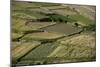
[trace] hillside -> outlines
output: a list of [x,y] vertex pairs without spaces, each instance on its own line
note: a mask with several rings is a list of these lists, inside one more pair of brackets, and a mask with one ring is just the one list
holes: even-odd
[[11,17],[12,17],[11,30],[12,28],[11,37],[12,40],[11,45],[11,50],[12,54],[11,55],[12,61],[12,65],[16,66],[29,65],[45,64],[60,63],[79,62],[91,61],[95,61],[96,59],[96,31],[96,23],[95,16],[96,12],[95,10],[95,6],[81,5],[64,4],[48,3],[30,2],[17,1],[13,1],[12,3],[12,7],[11,12],[12,12]]

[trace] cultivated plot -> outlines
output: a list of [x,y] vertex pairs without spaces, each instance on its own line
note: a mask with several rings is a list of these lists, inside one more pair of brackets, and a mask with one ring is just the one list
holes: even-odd
[[12,7],[11,12],[12,10],[11,18],[12,16],[11,31],[12,29],[11,36],[11,52],[12,64],[13,66],[32,65],[46,64],[61,63],[77,62],[94,61],[96,60],[96,37],[95,39],[96,24],[95,13],[96,15],[95,6],[80,5],[66,4],[48,3],[33,2],[13,1],[12,3]]

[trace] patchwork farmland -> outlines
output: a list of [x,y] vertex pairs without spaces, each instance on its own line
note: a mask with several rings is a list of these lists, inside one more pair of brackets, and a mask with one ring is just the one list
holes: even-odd
[[11,31],[12,29],[11,36],[11,51],[12,65],[15,66],[31,65],[44,64],[61,63],[78,62],[83,61],[81,62],[88,61],[95,61],[96,59],[96,44],[95,40],[96,36],[95,30],[96,31],[95,9],[95,6],[79,5],[64,4],[48,3],[31,2],[17,1],[12,1],[12,13],[11,18],[12,16],[12,21],[11,26],[12,24]]

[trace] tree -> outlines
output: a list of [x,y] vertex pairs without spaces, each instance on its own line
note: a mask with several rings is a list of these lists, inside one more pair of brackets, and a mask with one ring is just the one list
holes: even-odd
[[76,26],[80,25],[78,23],[74,23],[75,27]]

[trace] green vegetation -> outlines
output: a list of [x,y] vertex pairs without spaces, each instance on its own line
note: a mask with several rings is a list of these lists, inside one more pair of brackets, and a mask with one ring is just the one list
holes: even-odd
[[[51,14],[50,16],[49,14],[49,19],[50,17],[51,21],[56,22],[63,22],[67,23],[68,22],[72,22],[76,20],[71,20],[73,19],[69,18],[69,15],[65,16],[57,14]],[[47,16],[48,16],[48,15],[47,14]]]
[[22,58],[22,60],[28,60],[37,61],[37,58],[40,62],[41,61],[51,53],[58,45],[56,44],[55,46],[55,43],[50,44],[52,43],[48,43],[46,44],[42,44],[34,50],[29,53],[29,54]]
[[87,31],[96,31],[96,24],[91,24],[87,26],[84,26],[84,29]]
[[96,22],[94,16],[95,18],[95,12],[94,7],[84,6],[70,5],[62,4],[48,3],[30,2],[26,2],[20,1],[22,2],[17,1],[13,1],[12,4],[12,13],[11,18],[12,16],[11,31],[12,29],[11,37],[12,43],[11,47],[12,57],[12,61],[13,65],[22,65],[41,64],[58,63],[69,62],[88,61],[95,61],[96,59],[96,49],[95,40]]

